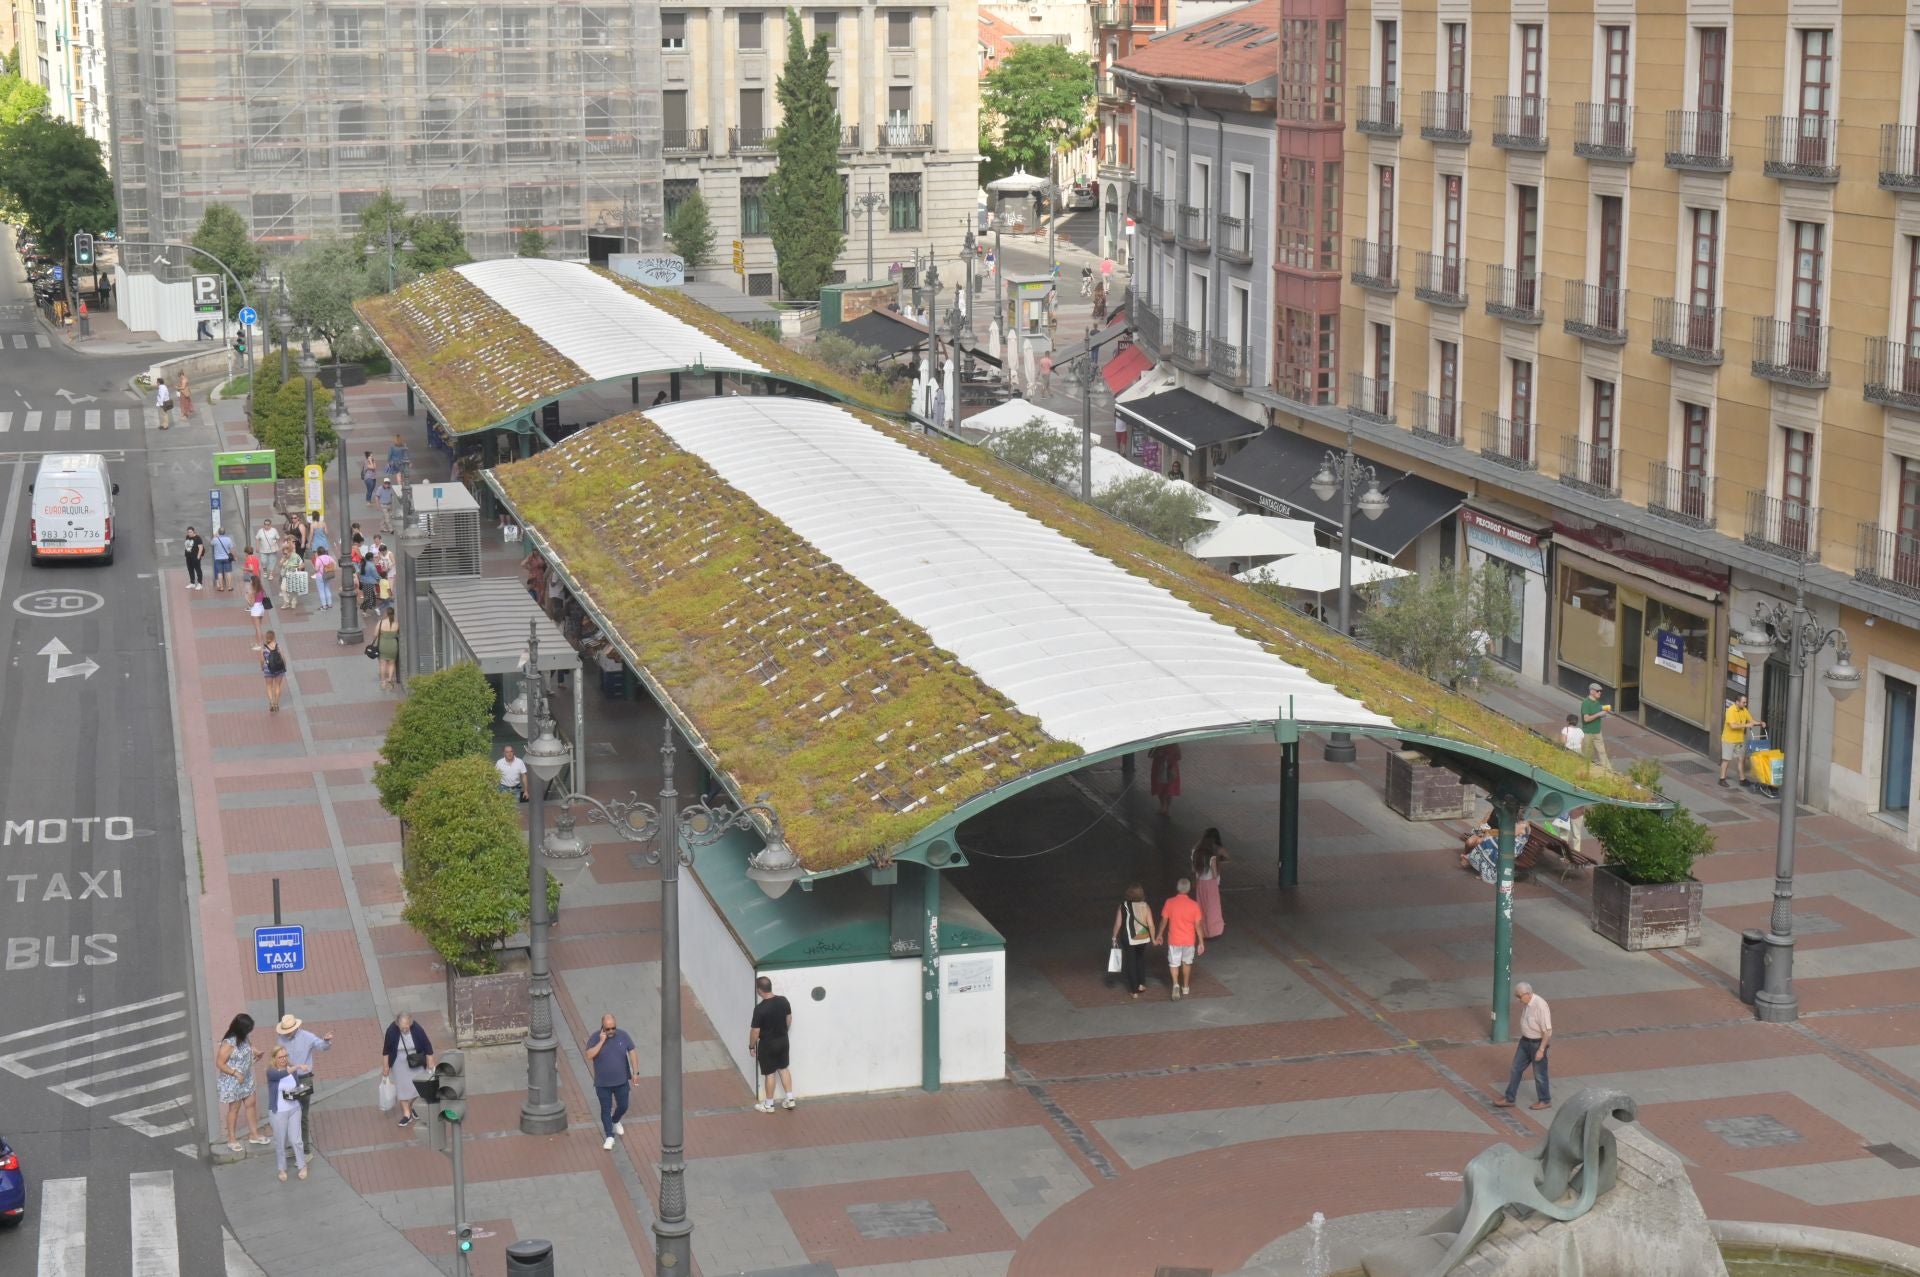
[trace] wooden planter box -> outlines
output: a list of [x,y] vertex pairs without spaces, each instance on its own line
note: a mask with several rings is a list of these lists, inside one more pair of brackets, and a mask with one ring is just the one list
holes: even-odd
[[1593,869],[1591,929],[1629,951],[1698,945],[1700,941],[1703,885],[1695,880],[1665,884],[1633,884],[1603,864]]
[[1390,809],[1413,821],[1453,819],[1472,814],[1468,808],[1470,791],[1457,774],[1445,767],[1430,764],[1425,757],[1416,751],[1402,750],[1386,754],[1385,801]]
[[525,1039],[530,1029],[530,978],[525,954],[508,952],[502,956],[502,970],[487,975],[461,976],[447,970],[446,981],[448,1020],[458,1047],[472,1047],[510,1043]]

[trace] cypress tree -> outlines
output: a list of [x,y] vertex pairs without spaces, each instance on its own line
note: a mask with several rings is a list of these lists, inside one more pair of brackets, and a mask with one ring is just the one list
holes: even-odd
[[790,7],[787,14],[787,58],[775,91],[783,113],[775,144],[777,166],[768,183],[767,200],[770,230],[783,289],[792,298],[817,299],[847,241],[843,227],[844,181],[839,170],[840,121],[828,77],[830,61],[826,40],[817,36],[810,49],[803,39],[800,14]]

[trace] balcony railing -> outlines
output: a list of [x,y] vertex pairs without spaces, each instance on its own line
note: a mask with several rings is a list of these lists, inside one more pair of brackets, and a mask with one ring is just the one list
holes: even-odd
[[1422,93],[1421,135],[1425,140],[1465,144],[1471,142],[1471,94],[1429,90]]
[[1528,421],[1512,419],[1488,410],[1483,414],[1480,445],[1480,453],[1484,458],[1519,470],[1532,471],[1537,469],[1537,458],[1533,449],[1532,426]]
[[1543,322],[1544,314],[1541,282],[1535,273],[1491,264],[1487,270],[1487,297],[1485,308],[1489,315],[1521,323],[1536,324]]
[[1562,484],[1600,497],[1615,498],[1620,497],[1620,450],[1576,438],[1564,439],[1560,480]]
[[1359,88],[1355,126],[1358,132],[1380,136],[1399,137],[1402,133],[1400,102],[1400,90],[1396,87],[1376,87],[1367,86]]
[[1397,255],[1393,246],[1374,243],[1363,239],[1355,239],[1350,242],[1351,262],[1350,278],[1355,285],[1377,293],[1392,294],[1398,292]]
[[1666,114],[1665,161],[1668,167],[1685,170],[1724,172],[1731,169],[1729,142],[1730,116],[1725,112],[1669,110]]
[[1623,289],[1568,280],[1565,290],[1564,330],[1570,334],[1599,344],[1620,345],[1627,341],[1627,293]]
[[1891,528],[1884,528],[1875,523],[1862,522],[1858,526],[1858,537],[1855,577],[1864,584],[1920,599],[1920,537]]
[[1441,255],[1427,252],[1415,253],[1415,272],[1414,291],[1416,297],[1433,305],[1456,309],[1463,308],[1469,303],[1465,282],[1466,263],[1458,259],[1449,259]]
[[1223,214],[1217,218],[1216,237],[1214,251],[1221,259],[1245,265],[1252,263],[1252,227],[1250,219]]
[[1127,312],[1132,321],[1138,341],[1157,356],[1164,351],[1162,324],[1156,309],[1149,303],[1136,297],[1131,302]]
[[881,150],[930,150],[934,144],[934,127],[932,123],[915,123],[901,121],[884,123],[878,127],[879,145]]
[[1458,402],[1454,399],[1445,399],[1424,392],[1413,395],[1412,434],[1424,441],[1444,447],[1459,447],[1462,443]]
[[735,153],[766,152],[773,144],[778,130],[762,127],[733,126],[729,128],[730,152]]
[[1204,330],[1191,328],[1184,324],[1174,323],[1170,327],[1169,357],[1176,366],[1195,372],[1208,372],[1210,351],[1208,337]]
[[1864,375],[1864,397],[1867,401],[1884,405],[1920,410],[1920,346],[1876,337],[1868,339]]
[[1766,137],[1763,170],[1767,176],[1783,179],[1827,183],[1837,182],[1840,174],[1837,143],[1840,120],[1827,116],[1769,116],[1766,122]]
[[1577,103],[1575,109],[1575,130],[1574,151],[1576,155],[1605,161],[1628,162],[1634,160],[1633,108],[1630,104],[1610,103]]
[[1702,473],[1680,469],[1655,461],[1649,467],[1647,507],[1649,512],[1664,519],[1702,530],[1712,530],[1715,520],[1713,477]]
[[1749,490],[1748,495],[1744,543],[1751,548],[1797,562],[1817,562],[1820,556],[1819,525],[1819,509],[1801,500],[1775,497],[1758,490]]
[[1694,305],[1671,298],[1659,298],[1655,299],[1653,353],[1675,360],[1703,366],[1719,366],[1723,361],[1724,354],[1722,344],[1723,308]]
[[1144,209],[1148,206],[1148,198],[1143,188],[1139,185],[1130,183],[1126,190],[1125,201],[1127,214],[1138,222],[1145,219]]
[[1910,192],[1920,191],[1920,130],[1911,125],[1885,124],[1881,129],[1879,171],[1879,184],[1882,189]]
[[708,147],[708,128],[702,127],[693,129],[667,130],[663,135],[663,147],[667,154],[705,153]]
[[1204,251],[1209,247],[1212,221],[1211,210],[1204,206],[1182,205],[1179,210],[1179,220],[1177,224],[1176,240],[1181,246],[1194,250]]
[[1395,420],[1392,383],[1388,380],[1368,377],[1355,373],[1350,378],[1349,411],[1356,417],[1379,424],[1392,424]]
[[1823,388],[1829,384],[1828,353],[1829,326],[1809,320],[1755,316],[1753,323],[1754,354],[1751,368],[1754,375],[1790,384],[1813,388]]
[[1173,239],[1177,223],[1178,203],[1174,198],[1166,196],[1156,196],[1152,198],[1153,216],[1153,229],[1161,238],[1169,241]]
[[1494,144],[1498,147],[1517,150],[1540,151],[1547,149],[1547,132],[1546,128],[1547,100],[1540,97],[1500,96],[1495,98]]
[[838,149],[842,151],[857,151],[861,149],[861,126],[857,124],[842,125],[841,137]]
[[1211,342],[1210,373],[1216,379],[1238,387],[1248,386],[1250,380],[1250,348],[1245,345],[1216,339]]

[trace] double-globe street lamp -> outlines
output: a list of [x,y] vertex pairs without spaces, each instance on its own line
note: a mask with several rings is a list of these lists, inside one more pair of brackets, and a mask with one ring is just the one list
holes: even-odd
[[693,848],[715,844],[731,830],[750,830],[763,836],[765,846],[748,859],[747,877],[776,899],[806,873],[783,840],[778,815],[764,800],[736,807],[715,807],[702,800],[681,808],[673,782],[676,750],[672,718],[662,713],[662,783],[658,807],[637,800],[604,802],[584,793],[566,792],[556,799],[563,810],[552,835],[543,834],[545,789],[572,762],[572,750],[555,732],[543,676],[538,667],[537,623],[532,623],[521,691],[504,713],[509,725],[527,739],[526,762],[534,780],[529,823],[532,1028],[528,1039],[528,1093],[521,1112],[521,1130],[531,1134],[557,1133],[566,1126],[565,1110],[558,1096],[551,1008],[552,983],[547,958],[548,912],[543,857],[575,860],[586,854],[570,811],[575,804],[587,807],[589,823],[606,823],[626,841],[641,844],[671,838],[645,855],[661,869],[661,1069],[660,1186],[654,1233],[657,1271],[692,1272],[691,1230],[686,1208],[678,891],[680,868],[693,865]]
[[[1314,494],[1321,502],[1331,501],[1337,493],[1341,498],[1341,543],[1338,603],[1338,624],[1341,637],[1351,636],[1352,523],[1356,508],[1370,520],[1376,520],[1387,511],[1389,503],[1373,466],[1358,462],[1353,451],[1354,433],[1349,423],[1342,453],[1327,452],[1310,486]],[[1357,755],[1350,732],[1334,732],[1328,738],[1322,757],[1328,762],[1352,762]]]
[[1838,659],[1820,676],[1837,703],[1857,692],[1863,677],[1851,660],[1851,643],[1843,628],[1823,629],[1804,607],[1804,568],[1791,607],[1768,600],[1757,601],[1749,610],[1749,628],[1736,642],[1756,671],[1777,648],[1783,647],[1789,674],[1784,707],[1765,706],[1784,754],[1772,908],[1763,959],[1763,984],[1755,993],[1754,1010],[1758,1021],[1789,1022],[1799,1019],[1798,998],[1792,984],[1794,953],[1792,906],[1799,777],[1810,728],[1801,715],[1804,675],[1821,651],[1832,645]]

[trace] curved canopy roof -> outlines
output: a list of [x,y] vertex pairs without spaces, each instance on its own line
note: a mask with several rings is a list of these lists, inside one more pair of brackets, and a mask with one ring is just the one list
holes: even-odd
[[[916,436],[830,403],[729,395],[614,417],[531,460],[489,472],[489,480],[736,794],[770,796],[792,848],[815,873],[891,857],[937,827],[1059,769],[1163,741],[1271,729],[1278,720],[1396,735],[1395,718],[1442,713],[1382,684],[1378,659],[1308,643],[1273,622],[1284,614],[1254,593],[965,446]],[[1488,733],[1530,734],[1465,701],[1452,733],[1489,753]]]

